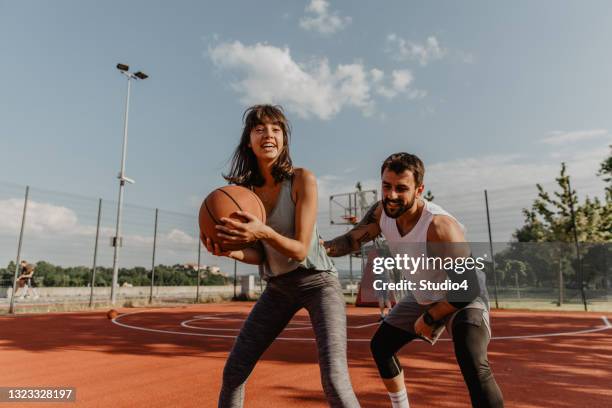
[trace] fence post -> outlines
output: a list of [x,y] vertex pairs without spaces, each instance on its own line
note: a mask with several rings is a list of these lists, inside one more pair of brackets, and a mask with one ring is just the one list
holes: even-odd
[[159,210],[157,207],[155,210],[154,239],[153,244],[152,261],[150,289],[149,304],[153,303],[152,302],[153,296],[153,291],[155,279],[155,266],[156,244],[157,239],[158,221],[158,214]]
[[237,299],[237,260],[234,260],[234,279],[233,283],[234,289],[233,299],[232,300],[236,301]]
[[18,244],[17,256],[14,276],[13,283],[13,289],[11,295],[9,310],[9,314],[14,314],[14,304],[18,273],[20,268],[20,260],[22,244],[23,240],[24,230],[26,219],[27,206],[29,197],[29,186],[26,186],[24,203],[20,233]]
[[200,287],[200,272],[201,252],[201,242],[199,238],[197,239],[198,245],[198,249],[197,264],[196,268],[197,274],[197,279],[196,296],[195,303],[199,303],[200,299],[200,293],[199,295]]
[[559,266],[558,271],[559,293],[558,298],[558,305],[559,307],[563,305],[564,300],[563,295],[563,289],[564,285],[563,280],[562,259],[562,258],[559,254],[559,258],[558,262]]
[[93,305],[93,301],[95,282],[97,262],[97,256],[99,237],[100,226],[101,218],[102,200],[103,199],[99,198],[98,212],[97,217],[97,224],[94,250],[92,271],[91,278],[90,286],[91,288],[90,292],[89,307],[91,308]]
[[578,282],[580,285],[581,295],[585,311],[588,311],[586,296],[585,290],[586,282],[584,278],[584,274],[582,262],[582,257],[580,251],[580,247],[578,239],[578,234],[575,216],[573,201],[573,193],[571,187],[570,181],[570,177],[567,175],[568,188],[570,197],[569,198],[570,209],[573,229],[574,240],[575,244],[578,263],[578,271],[579,277]]
[[489,242],[491,255],[492,268],[493,274],[494,287],[495,307],[499,309],[498,296],[498,287],[496,275],[496,267],[493,249],[492,237],[491,226],[489,209],[488,196],[487,189],[484,190],[487,221]]

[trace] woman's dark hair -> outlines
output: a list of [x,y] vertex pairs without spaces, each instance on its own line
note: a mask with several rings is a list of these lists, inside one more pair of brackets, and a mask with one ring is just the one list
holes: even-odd
[[293,173],[293,167],[289,152],[289,143],[291,132],[290,124],[284,114],[282,107],[277,105],[254,105],[245,110],[243,117],[244,126],[240,142],[233,155],[229,173],[222,175],[229,183],[244,186],[262,186],[265,181],[259,170],[257,159],[250,145],[250,134],[253,128],[261,124],[272,123],[279,125],[283,132],[283,146],[282,150],[275,161],[272,168],[272,176],[277,184],[291,177]]

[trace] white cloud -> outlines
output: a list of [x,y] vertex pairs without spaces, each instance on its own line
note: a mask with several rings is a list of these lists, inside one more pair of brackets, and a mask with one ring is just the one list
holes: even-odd
[[[80,222],[77,214],[74,210],[64,206],[29,200],[27,209],[26,220],[24,232],[26,239],[54,239],[65,238],[79,240],[85,237],[95,237],[96,229],[95,225],[87,225]],[[19,234],[21,223],[23,207],[23,199],[15,198],[0,200],[0,235],[8,234],[12,235]],[[196,238],[176,228],[159,237],[169,243],[180,245],[187,244],[195,246]],[[124,225],[123,241],[125,246],[149,246],[153,244],[153,236],[126,232],[126,228]],[[100,231],[101,242],[109,242],[110,237],[115,236],[115,228],[101,226]]]
[[301,28],[308,31],[315,31],[325,35],[329,35],[344,29],[351,23],[351,17],[342,17],[336,11],[330,12],[329,9],[329,2],[325,0],[313,0],[306,6],[305,10],[309,15],[301,18],[299,23]]
[[408,99],[419,99],[424,97],[427,95],[426,91],[415,89],[411,89],[408,87],[412,84],[414,77],[411,71],[405,69],[401,70],[393,70],[391,73],[391,79],[390,83],[386,84],[383,82],[384,76],[384,72],[378,69],[372,69],[370,73],[374,87],[376,93],[388,99],[392,99],[401,94],[405,94]]
[[607,129],[591,129],[589,130],[563,131],[553,131],[549,133],[547,137],[541,140],[544,143],[552,145],[556,145],[569,144],[594,139],[610,136]]
[[370,70],[370,74],[374,83],[379,82],[384,78],[384,73],[382,70],[375,68],[374,68]]
[[[520,154],[503,154],[461,158],[435,163],[425,163],[425,190],[432,190],[436,202],[449,211],[468,227],[468,239],[477,242],[488,240],[485,208],[484,203],[484,189],[488,189],[494,240],[503,241],[510,239],[513,231],[521,225],[523,220],[521,209],[529,207],[537,195],[535,184],[540,182],[548,192],[557,190],[555,179],[559,173],[561,160],[567,163],[568,172],[572,178],[572,186],[578,193],[581,198],[585,196],[603,196],[604,184],[599,178],[595,177],[599,164],[608,154],[608,147],[603,145],[596,148],[568,151],[555,158],[543,155],[541,160],[534,160]],[[329,194],[353,191],[356,177],[348,173],[341,176],[331,175],[319,177],[320,208],[326,211],[319,220],[324,238],[328,239],[343,232],[342,228],[325,226],[328,221]],[[377,189],[380,197],[380,178],[374,177],[361,180],[364,189]]]
[[[575,149],[548,155],[540,155],[539,159],[535,160],[519,154],[495,155],[457,159],[450,161],[435,163],[426,167],[425,187],[431,187],[435,195],[468,195],[472,192],[486,189],[502,191],[511,188],[531,188],[537,183],[554,184],[561,167],[561,162],[565,162],[574,187],[582,194],[601,194],[603,190],[601,180],[595,177],[600,163],[606,156],[608,152],[608,147],[604,145],[595,148],[583,149]],[[529,197],[535,198],[530,192]]]
[[456,50],[455,54],[458,59],[462,62],[466,64],[472,64],[475,62],[475,58],[473,54],[460,50]]
[[411,72],[407,70],[395,70],[391,72],[392,79],[390,84],[386,85],[382,83],[384,75],[382,71],[374,69],[371,73],[373,80],[376,84],[375,91],[386,98],[391,99],[398,95],[398,94],[407,90],[409,84],[414,80]]
[[[83,230],[79,228],[78,219],[74,211],[65,207],[29,200],[26,216],[26,227],[25,231],[37,234],[49,234],[64,233],[67,231],[73,231],[81,234]],[[21,224],[23,209],[23,199],[11,198],[13,199],[0,200],[0,231],[13,232],[18,232]]]
[[[217,67],[240,72],[242,77],[231,84],[232,88],[241,95],[241,102],[245,104],[264,103],[281,103],[289,110],[304,118],[315,116],[321,119],[329,119],[347,107],[359,109],[366,117],[374,112],[375,102],[372,96],[373,84],[377,93],[391,99],[402,92],[414,99],[415,93],[409,86],[413,81],[413,77],[409,70],[393,70],[391,85],[386,86],[382,83],[384,72],[375,68],[367,70],[363,63],[340,64],[332,68],[326,58],[316,58],[304,63],[299,63],[292,58],[288,47],[280,48],[267,44],[258,43],[251,46],[236,41],[229,43],[222,43],[210,48],[208,52],[211,59]],[[423,95],[422,91],[417,91],[416,97]]]
[[386,51],[391,54],[393,58],[399,61],[415,60],[424,66],[432,61],[444,58],[448,52],[448,50],[442,47],[435,36],[429,36],[424,43],[421,44],[407,40],[392,33],[387,36],[387,47]]
[[197,240],[194,236],[190,235],[179,229],[173,228],[165,237],[167,240],[173,243],[180,244],[191,244],[195,245]]

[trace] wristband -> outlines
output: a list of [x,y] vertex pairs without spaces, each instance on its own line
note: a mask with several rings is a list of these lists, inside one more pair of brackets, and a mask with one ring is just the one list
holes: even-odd
[[433,316],[428,312],[430,311],[425,311],[425,313],[423,315],[423,319],[426,325],[427,324],[429,326],[433,326],[431,327],[441,324],[443,321],[443,319],[438,320],[434,320]]

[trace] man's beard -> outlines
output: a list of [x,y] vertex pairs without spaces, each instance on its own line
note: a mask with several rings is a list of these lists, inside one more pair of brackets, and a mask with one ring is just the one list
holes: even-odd
[[[391,218],[395,219],[399,217],[409,209],[412,208],[416,200],[416,195],[406,204],[398,200],[392,200],[386,199],[388,198],[383,199],[383,209],[386,215]],[[390,209],[387,207],[389,203],[394,203],[398,205],[395,209]]]

